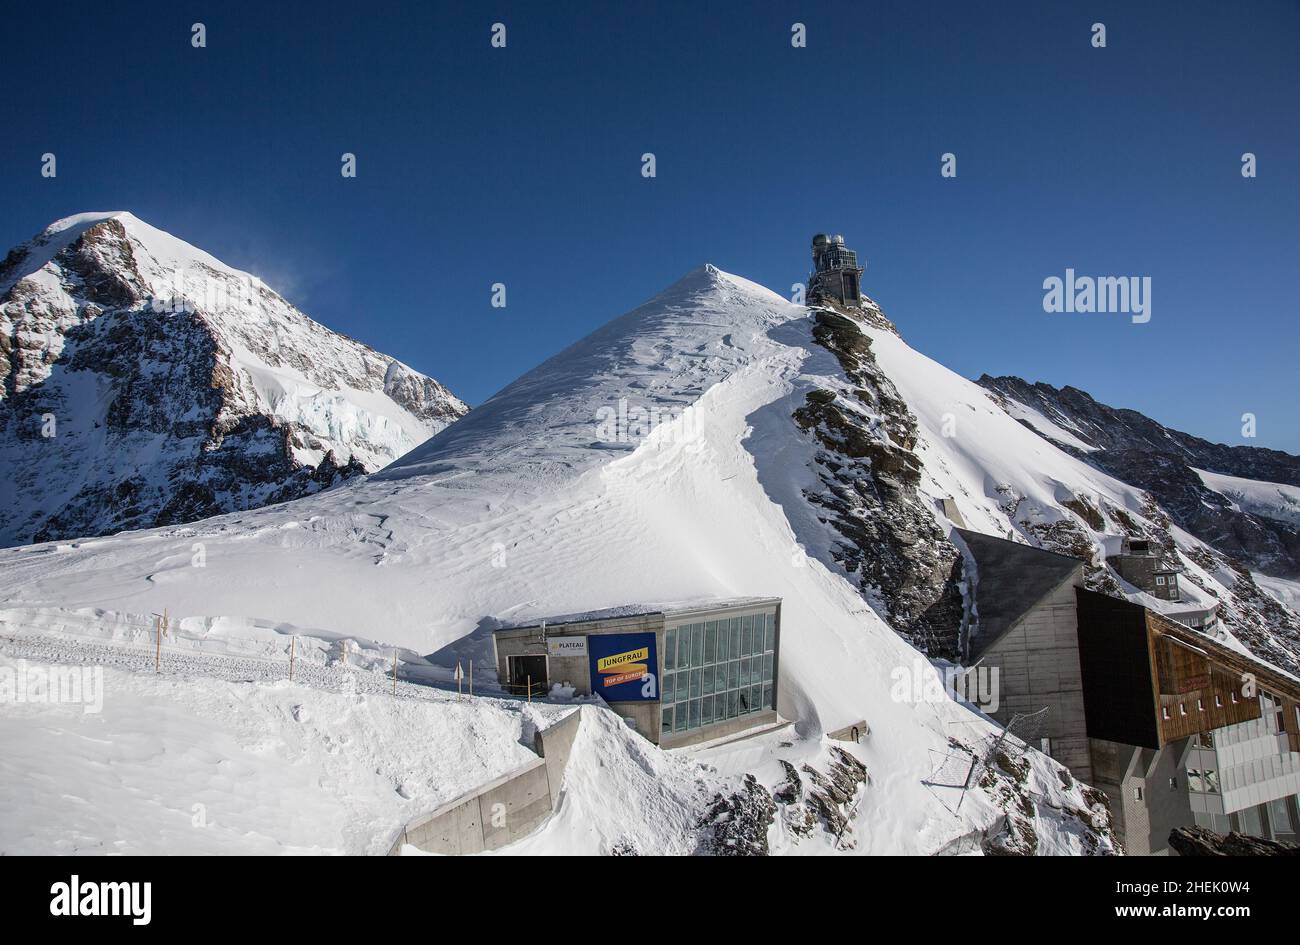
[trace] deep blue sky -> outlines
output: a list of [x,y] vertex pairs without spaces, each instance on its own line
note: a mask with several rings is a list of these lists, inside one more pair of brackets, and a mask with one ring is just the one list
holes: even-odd
[[[1300,452],[1297,283],[1300,278],[1300,2],[1176,2],[804,3],[289,4],[24,4],[7,12],[0,182],[0,253],[61,216],[85,210],[124,209],[266,279],[314,318],[440,378],[471,403],[706,261],[784,292],[806,276],[811,233],[840,231],[867,262],[864,284],[914,346],[968,376],[1002,372],[1079,388],[1218,442],[1240,443],[1240,414],[1258,414],[1258,444]],[[1045,315],[1041,281],[1070,267],[1090,275],[1151,275],[1153,320],[1133,326],[1124,315]],[[809,48],[790,48],[790,23],[807,23]],[[942,152],[958,154],[958,179],[940,179]],[[1240,177],[1241,152],[1258,154],[1259,178]],[[507,49],[489,47],[490,23],[507,23]],[[190,23],[207,23],[208,48],[190,48]],[[58,178],[40,178],[40,154],[58,154]],[[358,154],[358,178],[340,177],[339,155]],[[509,307],[490,308],[490,285],[507,283]],[[657,154],[658,178],[640,177],[640,154]],[[1090,47],[1092,22],[1107,24],[1108,48]]]

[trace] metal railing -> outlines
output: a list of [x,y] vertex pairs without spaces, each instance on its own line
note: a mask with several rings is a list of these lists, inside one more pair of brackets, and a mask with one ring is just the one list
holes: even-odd
[[544,681],[534,682],[529,675],[524,683],[504,683],[500,687],[509,694],[521,698],[526,698],[531,702],[534,696],[545,697],[549,691],[549,684]]

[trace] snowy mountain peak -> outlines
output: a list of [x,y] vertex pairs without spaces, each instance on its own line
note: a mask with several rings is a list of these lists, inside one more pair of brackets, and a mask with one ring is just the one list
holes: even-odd
[[435,380],[311,320],[259,279],[123,211],[80,213],[60,219],[8,254],[0,266],[0,452],[12,472],[2,496],[14,512],[0,531],[0,543],[8,544],[177,522],[292,498],[381,467],[467,412],[466,406]]
[[673,427],[679,435],[689,435],[687,409],[707,390],[736,373],[779,355],[783,349],[766,336],[770,328],[807,315],[806,310],[753,282],[706,264],[688,273],[646,303],[613,320],[508,385],[454,427],[445,430],[383,471],[380,478],[395,479],[418,475],[443,475],[452,470],[494,474],[508,467],[513,478],[523,469],[541,480],[563,479],[608,459],[611,452],[630,452],[657,429]]

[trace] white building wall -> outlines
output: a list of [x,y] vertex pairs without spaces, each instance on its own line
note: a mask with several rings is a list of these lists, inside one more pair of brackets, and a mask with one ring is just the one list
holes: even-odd
[[1286,733],[1278,731],[1275,713],[1267,712],[1261,718],[1216,729],[1212,732],[1213,748],[1194,747],[1188,756],[1187,767],[1203,771],[1212,769],[1218,773],[1219,793],[1192,793],[1193,810],[1203,813],[1229,814],[1300,794],[1300,754],[1290,751]]

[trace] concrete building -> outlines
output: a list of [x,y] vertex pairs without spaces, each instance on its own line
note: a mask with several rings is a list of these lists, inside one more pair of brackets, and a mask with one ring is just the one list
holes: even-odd
[[1164,561],[1160,543],[1152,540],[1125,537],[1123,541],[1120,554],[1108,556],[1107,561],[1124,579],[1134,586],[1156,597],[1167,600],[1180,600],[1178,581],[1178,570]]
[[1083,563],[1076,559],[964,529],[955,530],[975,562],[977,604],[974,624],[961,643],[967,666],[997,667],[999,672],[999,706],[993,717],[1006,725],[1017,713],[1026,714],[1048,707],[1045,745],[1035,745],[1070,768],[1081,780],[1091,783],[1091,768],[1077,640],[1075,588],[1083,585]]
[[1133,603],[1080,589],[1080,641],[1090,740],[1093,747],[1094,785],[1108,793],[1113,809],[1123,812],[1124,844],[1131,853],[1168,853],[1168,834],[1173,827],[1197,825],[1223,832],[1234,830],[1266,838],[1294,840],[1300,825],[1300,682],[1170,619]]
[[999,708],[992,716],[1005,724],[1013,715],[1048,707],[1047,737],[1041,747],[1082,779],[1107,793],[1120,840],[1132,854],[1168,854],[1168,836],[1173,827],[1199,825],[1223,832],[1230,829],[1274,839],[1294,839],[1300,826],[1300,682],[1193,629],[1132,602],[1084,589],[1082,562],[1001,539],[957,529],[973,561],[974,626],[963,641],[967,667],[999,668]]
[[1219,624],[1218,614],[1222,604],[1218,601],[1214,601],[1208,607],[1166,612],[1165,616],[1185,626],[1205,632],[1213,631]]
[[861,301],[861,276],[864,270],[858,264],[856,252],[846,249],[842,235],[815,234],[812,243],[813,271],[810,278],[808,293],[808,301],[833,300],[842,305],[858,305]]
[[777,722],[781,601],[777,598],[742,598],[659,605],[634,605],[504,627],[493,634],[497,672],[503,686],[515,693],[545,694],[555,685],[572,687],[579,696],[599,695],[640,734],[667,749],[733,735]]

